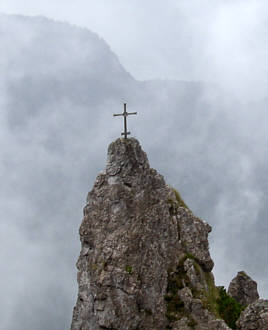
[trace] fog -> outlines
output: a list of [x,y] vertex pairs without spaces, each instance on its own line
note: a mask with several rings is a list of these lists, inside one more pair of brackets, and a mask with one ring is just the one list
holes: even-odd
[[0,50],[0,164],[1,186],[0,190],[1,238],[1,329],[68,329],[77,292],[75,263],[79,253],[78,229],[82,219],[82,210],[87,193],[92,187],[96,176],[105,166],[107,145],[121,135],[122,121],[111,116],[122,109],[122,102],[126,100],[130,111],[138,111],[138,116],[129,117],[129,128],[133,136],[138,138],[153,167],[163,174],[167,182],[179,190],[185,201],[194,212],[212,225],[213,230],[210,236],[211,255],[215,263],[214,273],[217,285],[227,285],[238,270],[246,270],[258,283],[261,296],[268,297],[267,264],[267,159],[267,29],[266,3],[259,1],[215,1],[212,6],[208,1],[181,1],[179,5],[174,1],[147,3],[117,1],[112,5],[104,1],[94,2],[77,1],[76,5],[70,2],[27,2],[5,1],[0,4],[0,11],[7,13],[40,14],[56,19],[65,20],[83,28],[38,17],[0,16],[1,45]]
[[146,1],[138,0],[132,1],[116,0],[112,2],[105,0],[79,0],[75,2],[59,0],[55,1],[49,0],[45,2],[30,0],[21,1],[17,0],[3,0],[0,5],[0,12],[31,15],[42,15],[86,27],[96,32],[107,41],[119,58],[124,67],[138,79],[146,80],[164,78],[186,80],[216,81],[245,97],[250,91],[250,97],[257,98],[266,95],[267,89],[267,41],[267,2],[263,0],[256,1],[244,0],[227,1],[191,0]]

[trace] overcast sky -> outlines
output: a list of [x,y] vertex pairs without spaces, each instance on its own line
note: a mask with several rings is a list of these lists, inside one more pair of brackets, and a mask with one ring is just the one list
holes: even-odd
[[[255,98],[263,97],[267,91],[268,63],[267,65],[268,49],[267,17],[268,3],[264,0],[213,0],[169,0],[165,1],[151,0],[146,1],[140,0],[97,0],[48,0],[44,1],[36,0],[2,0],[0,4],[0,12],[30,15],[42,15],[86,27],[95,32],[105,39],[128,71],[138,79],[167,78],[187,80],[204,80],[220,82],[233,89],[240,95]],[[239,89],[237,83],[239,79]]]
[[[105,167],[106,146],[118,135],[118,121],[111,121],[111,113],[118,110],[124,96],[140,115],[131,119],[131,131],[139,138],[152,166],[165,176],[166,181],[180,190],[190,207],[212,225],[213,231],[210,237],[212,256],[215,262],[214,272],[218,284],[227,284],[238,270],[246,270],[258,281],[262,296],[268,293],[266,247],[268,207],[267,151],[268,103],[268,3],[264,1],[173,0],[159,1],[129,0],[25,1],[1,0],[0,12],[9,14],[40,15],[88,28],[106,41],[111,51],[93,35],[71,28],[67,25],[54,25],[44,20],[17,23],[12,20],[0,45],[0,70],[3,63],[7,63],[5,74],[0,75],[0,142],[1,161],[0,218],[7,220],[0,223],[0,234],[2,245],[0,256],[6,266],[2,274],[2,297],[9,297],[0,303],[7,329],[17,329],[22,322],[24,329],[50,330],[59,324],[69,325],[76,294],[76,276],[75,261],[79,252],[79,238],[77,233],[86,194],[91,188],[98,172]],[[143,85],[132,81],[123,71],[112,52],[117,56],[127,71],[137,80],[168,79],[209,82],[214,84],[187,84],[163,85],[154,82]],[[110,75],[115,68],[115,76]]]

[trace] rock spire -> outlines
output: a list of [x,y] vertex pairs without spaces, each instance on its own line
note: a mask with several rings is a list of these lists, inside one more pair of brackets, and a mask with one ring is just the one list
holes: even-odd
[[259,299],[259,295],[257,289],[257,283],[248,276],[244,271],[239,271],[237,275],[231,282],[228,289],[228,293],[240,303],[241,305],[246,306],[251,303],[252,303],[258,299]]
[[163,177],[155,170],[150,167],[146,154],[136,139],[118,139],[109,145],[106,169],[97,176],[93,189],[89,192],[84,210],[84,217],[80,228],[81,252],[77,263],[78,273],[78,298],[74,309],[71,330],[98,330],[102,329],[119,330],[162,330],[166,329],[181,330],[217,330],[230,329],[220,317],[217,306],[219,295],[212,272],[213,264],[209,251],[208,237],[211,227],[204,221],[194,216],[184,203],[178,192],[166,184]]

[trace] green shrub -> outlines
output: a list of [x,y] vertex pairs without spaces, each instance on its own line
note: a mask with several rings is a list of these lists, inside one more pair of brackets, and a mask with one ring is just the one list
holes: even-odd
[[225,288],[223,287],[219,287],[219,297],[217,300],[218,307],[218,311],[220,316],[226,323],[230,328],[235,329],[236,329],[236,322],[244,308],[241,304],[240,304],[233,298],[227,294]]

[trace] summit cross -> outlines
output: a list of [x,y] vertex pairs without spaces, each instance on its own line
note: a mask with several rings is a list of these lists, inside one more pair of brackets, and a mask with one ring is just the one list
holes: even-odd
[[127,139],[127,135],[128,135],[131,133],[127,131],[127,116],[130,115],[135,115],[138,113],[136,112],[132,112],[128,113],[126,110],[126,103],[124,103],[124,112],[121,114],[113,114],[113,116],[123,116],[124,118],[124,132],[120,134],[123,135],[125,139]]

